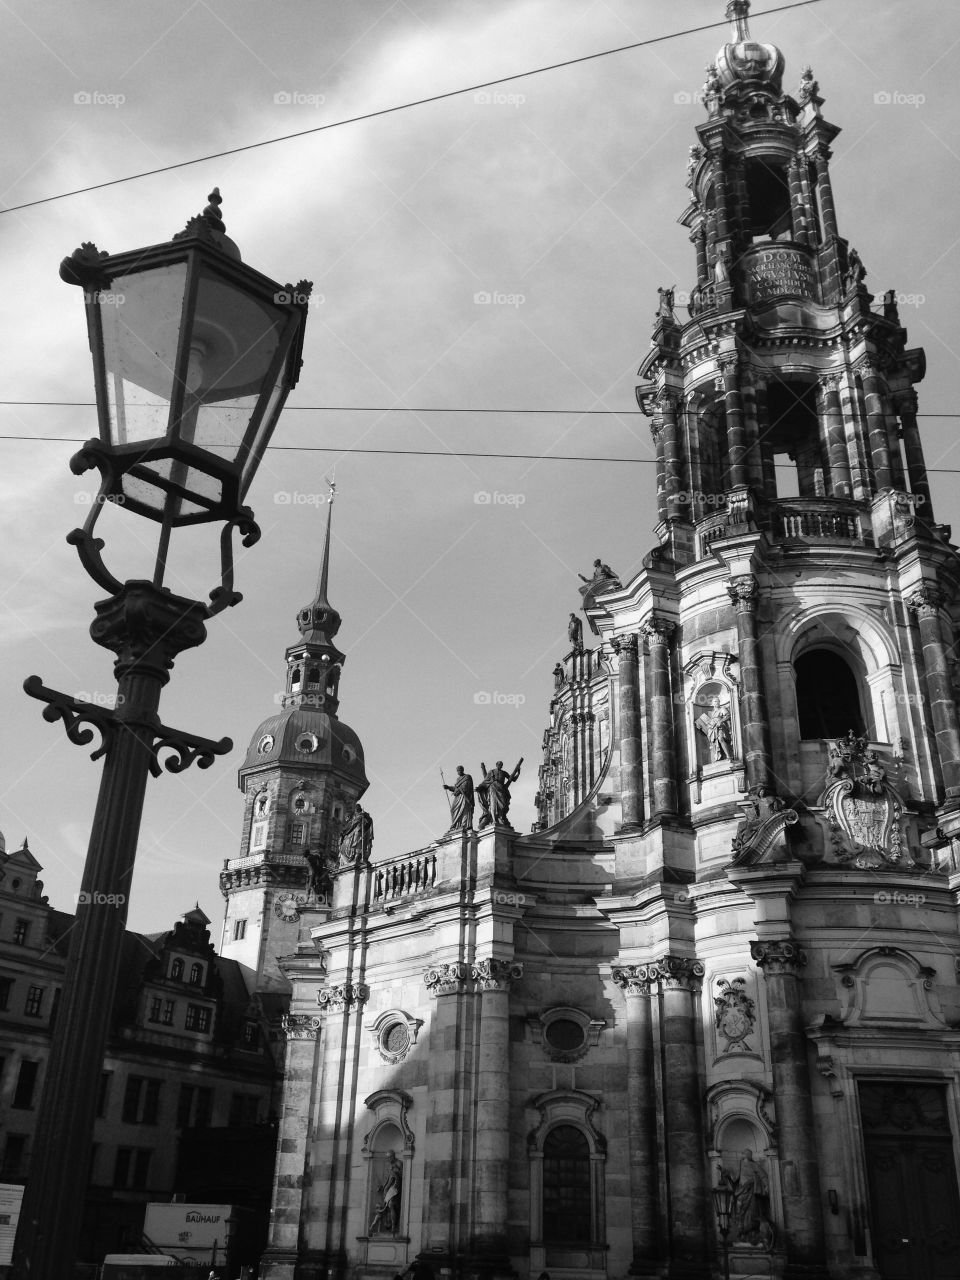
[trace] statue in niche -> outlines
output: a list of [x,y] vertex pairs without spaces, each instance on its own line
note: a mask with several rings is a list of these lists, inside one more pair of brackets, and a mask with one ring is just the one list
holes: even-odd
[[491,824],[513,828],[507,817],[510,804],[510,786],[519,776],[523,758],[521,758],[512,774],[507,774],[503,767],[502,760],[496,762],[495,767],[488,771],[485,764],[481,761],[481,770],[484,776],[482,782],[476,786],[476,794],[480,799],[482,814],[479,824],[479,830]]
[[443,783],[444,789],[451,793],[450,805],[451,821],[450,830],[472,830],[475,805],[473,777],[466,773],[463,765],[458,765],[456,769],[457,777],[454,784]]
[[696,729],[705,736],[709,745],[711,762],[715,763],[725,759],[733,759],[733,752],[730,705],[722,703],[717,694],[710,696],[708,704],[710,709],[699,716],[695,722]]
[[720,1172],[720,1183],[729,1187],[734,1191],[734,1222],[736,1229],[736,1243],[749,1245],[768,1251],[773,1248],[775,1241],[775,1229],[770,1218],[769,1205],[769,1182],[765,1169],[754,1158],[752,1149],[746,1149],[742,1152],[736,1179],[729,1172],[721,1167]]
[[373,836],[373,823],[371,817],[358,802],[352,817],[341,833],[339,841],[339,858],[341,865],[368,862],[371,853]]
[[584,648],[583,641],[583,623],[573,611],[569,616],[568,630],[567,632],[569,640],[575,653],[582,653]]
[[388,1154],[389,1166],[387,1176],[378,1189],[378,1198],[376,1210],[368,1231],[368,1235],[387,1234],[397,1235],[399,1230],[403,1173],[401,1162],[397,1158],[395,1152],[391,1150]]

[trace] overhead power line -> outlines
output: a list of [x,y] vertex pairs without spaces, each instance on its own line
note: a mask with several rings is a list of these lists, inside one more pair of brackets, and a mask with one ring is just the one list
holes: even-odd
[[[502,85],[580,64],[726,26],[727,20],[723,19],[698,26],[672,32],[614,48],[576,57],[509,75],[345,118],[325,124],[228,149],[94,184],[0,209],[0,213],[11,213],[195,165],[389,115]],[[755,12],[751,17],[758,18],[820,3],[825,0],[794,0],[790,3]]]

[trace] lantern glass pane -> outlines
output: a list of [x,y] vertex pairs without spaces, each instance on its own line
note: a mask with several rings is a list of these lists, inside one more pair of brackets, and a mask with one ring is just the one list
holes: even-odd
[[245,497],[260,463],[262,454],[268,442],[287,391],[287,370],[285,361],[280,370],[275,385],[271,390],[255,436],[249,448],[240,456],[241,476],[239,491],[241,499]]
[[190,359],[186,376],[187,388],[180,438],[231,462],[236,461],[250,420],[264,388],[263,383],[284,336],[289,312],[251,294],[242,287],[220,277],[204,266],[200,275],[195,314],[190,335]]
[[185,289],[187,269],[185,261],[114,278],[110,290],[97,296],[103,335],[103,352],[112,444],[118,445],[166,436]]

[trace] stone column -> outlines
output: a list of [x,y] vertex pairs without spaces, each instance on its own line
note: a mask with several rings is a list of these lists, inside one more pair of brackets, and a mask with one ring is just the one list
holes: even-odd
[[873,467],[875,488],[878,493],[891,487],[891,464],[886,422],[881,385],[876,365],[872,358],[863,358],[856,367],[856,372],[860,375],[863,387],[869,445]]
[[829,374],[819,377],[821,430],[825,445],[826,458],[829,475],[831,496],[850,498],[852,494],[851,471],[839,389],[840,377],[836,374]]
[[941,611],[944,601],[943,591],[930,584],[924,584],[905,601],[908,607],[916,612],[919,624],[927,691],[947,802],[960,803],[960,727],[941,621]]
[[675,628],[673,622],[654,616],[644,622],[642,629],[648,643],[650,659],[647,695],[650,720],[652,817],[676,814],[677,809],[676,769],[673,736],[673,719],[669,663],[669,640]]
[[664,522],[667,517],[665,465],[664,456],[664,432],[662,414],[656,413],[651,421],[651,433],[653,438],[655,451],[657,517],[659,522]]
[[638,637],[634,634],[612,637],[611,645],[619,660],[619,707],[620,783],[623,830],[639,827],[643,820],[641,761],[642,757],[641,728],[641,712],[639,690]]
[[720,358],[719,364],[722,375],[725,404],[729,475],[728,488],[736,489],[747,485],[747,467],[745,430],[743,404],[740,388],[738,360],[734,355]]
[[761,655],[757,626],[757,607],[759,596],[759,584],[755,576],[748,574],[734,577],[726,588],[736,609],[741,686],[740,701],[746,782],[748,789],[760,786],[771,786],[772,770],[770,740],[763,683]]
[[430,1028],[430,1052],[427,1062],[429,1109],[426,1122],[427,1150],[424,1166],[423,1250],[448,1258],[456,1252],[458,1245],[457,1221],[461,1211],[462,1171],[460,1166],[465,1118],[470,1114],[468,1076],[462,1060],[462,1045],[465,1029],[461,1024],[465,1014],[470,1014],[474,996],[466,994],[471,968],[464,962],[444,962],[427,969],[423,981],[436,1002]]
[[671,1241],[668,1277],[704,1277],[707,1273],[709,1207],[707,1201],[702,1091],[698,1060],[697,997],[705,967],[697,960],[668,955],[653,966],[660,977],[662,998],[661,1037],[663,1060],[663,1101]]
[[791,208],[792,234],[794,240],[803,244],[807,244],[807,223],[800,172],[800,164],[798,159],[795,155],[791,160],[788,169],[788,179]]
[[489,1259],[505,1259],[508,1253],[507,1238],[510,1144],[510,1065],[509,1010],[511,983],[522,976],[522,965],[516,962],[492,958],[475,961],[470,972],[481,995],[480,1033],[478,1042],[474,1184],[474,1231],[472,1251]]
[[708,269],[706,234],[705,225],[701,222],[692,233],[690,238],[695,248],[696,256],[698,285],[701,287],[708,282]]
[[758,491],[762,489],[763,477],[760,447],[760,420],[759,387],[754,371],[748,367],[741,367],[740,377],[743,411],[745,454],[745,483]]
[[824,1231],[808,1055],[801,999],[801,972],[807,956],[793,940],[786,939],[751,942],[751,955],[764,974],[764,991],[769,1028],[783,1202],[785,1243],[787,1258],[785,1280],[802,1277],[826,1279]]
[[678,399],[676,393],[665,388],[660,391],[658,398],[663,425],[663,451],[664,467],[665,511],[667,519],[691,519],[692,515],[688,505],[685,509],[679,500],[682,482],[682,463],[680,448],[677,414]]
[[917,501],[917,506],[927,520],[932,520],[931,498],[921,439],[917,421],[918,398],[913,388],[894,394],[894,407],[900,419],[903,432],[904,451],[911,490]]
[[655,966],[628,965],[613,967],[613,981],[623,990],[626,1000],[627,1075],[631,1221],[633,1240],[633,1259],[630,1276],[653,1276],[657,1274],[657,1262],[660,1255],[657,1135],[651,985],[659,976]]
[[322,1019],[301,1014],[286,1016],[283,1021],[286,1045],[281,1115],[279,1127],[268,1246],[262,1260],[262,1274],[266,1280],[293,1280],[299,1254],[301,1223],[304,1214],[306,1191],[310,1181],[309,1147],[314,1131],[317,1089],[319,1085],[318,1047],[321,1037]]
[[716,237],[718,242],[723,242],[729,237],[730,231],[728,182],[721,152],[711,156],[713,176],[713,185],[716,201],[715,207],[716,215]]
[[835,240],[838,236],[838,227],[828,163],[830,153],[825,149],[818,151],[814,158],[819,199],[821,220],[825,240]]

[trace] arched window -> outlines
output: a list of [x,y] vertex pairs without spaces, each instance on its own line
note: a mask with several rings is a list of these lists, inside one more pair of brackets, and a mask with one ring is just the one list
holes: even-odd
[[549,1132],[543,1146],[543,1242],[548,1245],[558,1243],[588,1243],[592,1240],[590,1153],[588,1141],[582,1131],[572,1125],[560,1125]]
[[792,239],[792,219],[789,184],[786,172],[780,164],[771,160],[753,159],[746,162],[745,171],[748,199],[746,214],[747,229],[755,240]]
[[189,981],[191,985],[200,986],[203,980],[203,966],[199,963],[194,963],[191,968]]
[[821,449],[816,384],[778,378],[766,386],[766,421],[764,425],[762,449],[771,459],[775,491],[770,497],[816,497],[825,495],[824,467]]
[[815,649],[802,654],[795,662],[797,704],[801,739],[837,738],[845,736],[851,729],[858,736],[864,734],[865,728],[857,680],[851,668],[841,656],[830,650]]
[[528,1150],[530,1162],[530,1271],[537,1273],[548,1267],[600,1270],[606,1265],[606,1235],[604,1181],[606,1141],[593,1125],[593,1117],[601,1105],[594,1097],[579,1090],[553,1090],[534,1099],[532,1105],[540,1114],[540,1123],[528,1136]]
[[320,682],[320,668],[317,666],[313,666],[309,668],[307,675],[307,685],[318,685]]
[[170,972],[171,979],[177,981],[181,981],[183,977],[184,965],[183,960],[178,958],[173,960]]
[[302,670],[299,666],[293,669],[291,676],[291,690],[295,691],[299,689],[302,681]]

